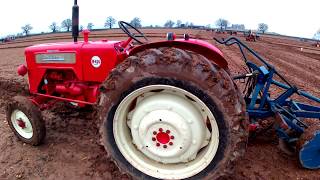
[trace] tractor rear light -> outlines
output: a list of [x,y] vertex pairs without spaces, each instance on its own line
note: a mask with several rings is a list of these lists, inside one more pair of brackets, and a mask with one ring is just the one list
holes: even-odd
[[176,35],[172,32],[168,32],[170,33],[167,33],[167,40],[171,41],[176,39]]
[[20,65],[17,69],[17,71],[18,75],[23,76],[27,74],[28,70],[26,66],[24,65]]

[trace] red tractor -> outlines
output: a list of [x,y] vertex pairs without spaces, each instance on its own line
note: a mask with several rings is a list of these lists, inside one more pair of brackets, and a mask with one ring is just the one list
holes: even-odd
[[250,41],[255,42],[257,38],[256,37],[256,36],[250,29],[247,34],[245,34],[246,41]]
[[[157,42],[149,42],[146,36],[142,32],[126,22],[120,21],[118,26],[130,37],[124,41],[89,41],[89,31],[83,31],[84,41],[78,41],[78,15],[79,9],[75,0],[75,4],[73,8],[73,32],[74,42],[69,42],[35,45],[25,49],[26,65],[18,66],[18,74],[22,76],[28,74],[30,97],[15,96],[7,107],[7,119],[10,126],[17,137],[26,144],[39,145],[45,140],[46,128],[40,111],[50,108],[56,101],[64,101],[77,107],[94,106],[98,109],[98,116],[96,122],[99,129],[101,142],[110,157],[122,171],[137,179],[168,179],[201,178],[214,179],[230,174],[234,163],[245,151],[248,134],[244,100],[229,75],[227,62],[218,48],[206,42],[189,38],[186,33],[182,39],[176,39],[174,33],[168,33],[167,39]],[[132,45],[133,40],[141,45]]]
[[[289,98],[293,95],[300,95],[316,103],[320,103],[320,98],[314,96],[289,83],[273,66],[234,36],[222,41],[216,39],[216,41],[227,46],[238,45],[249,72],[231,78],[228,69],[228,64],[220,50],[211,44],[200,40],[192,39],[186,33],[182,39],[177,39],[173,33],[168,33],[166,41],[150,42],[142,32],[126,22],[120,21],[118,26],[130,37],[124,41],[89,41],[89,31],[83,31],[84,41],[78,41],[78,31],[79,10],[76,0],[73,9],[73,32],[74,42],[35,45],[25,49],[26,65],[18,66],[18,74],[23,76],[28,74],[30,97],[15,96],[7,105],[7,120],[12,130],[21,141],[33,145],[40,145],[44,140],[46,132],[41,110],[50,108],[56,101],[63,101],[79,109],[86,106],[94,106],[99,115],[95,118],[100,134],[100,142],[107,152],[109,158],[125,173],[136,179],[221,179],[232,173],[235,161],[244,154],[248,137],[248,131],[255,132],[262,127],[260,119],[271,117],[277,117],[273,126],[285,150],[298,152],[301,165],[309,169],[320,169],[320,122],[320,107],[295,101]],[[276,98],[271,98],[269,91],[271,84],[286,90]],[[243,95],[233,80],[244,79],[247,84]],[[243,52],[243,47],[264,65],[255,65]],[[313,125],[303,121],[306,117],[317,120]],[[280,78],[284,83],[277,81],[274,76]],[[133,45],[134,41],[140,45]]]

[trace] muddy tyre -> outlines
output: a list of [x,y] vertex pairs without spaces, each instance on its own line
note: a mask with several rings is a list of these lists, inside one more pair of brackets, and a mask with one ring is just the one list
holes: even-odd
[[231,174],[236,160],[244,154],[248,135],[246,127],[247,120],[245,114],[245,107],[243,99],[226,71],[213,64],[201,55],[175,48],[159,48],[146,50],[130,57],[113,70],[106,81],[102,84],[99,106],[99,119],[98,126],[100,130],[101,142],[110,157],[117,165],[122,172],[130,175],[135,179],[217,179]]
[[6,115],[8,124],[18,139],[25,143],[36,146],[36,145],[40,145],[43,141],[45,137],[46,133],[45,125],[42,118],[41,113],[37,106],[32,103],[28,98],[21,96],[15,96],[9,104],[8,102]]

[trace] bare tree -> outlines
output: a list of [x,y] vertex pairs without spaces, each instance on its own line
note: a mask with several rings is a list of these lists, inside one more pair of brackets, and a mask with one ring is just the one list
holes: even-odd
[[94,24],[90,22],[89,24],[88,22],[87,28],[88,30],[92,30],[94,25]]
[[320,40],[320,28],[314,35],[313,39]]
[[258,26],[258,31],[262,32],[264,34],[268,29],[268,25],[264,23],[259,23]]
[[80,29],[79,29],[81,33],[83,31],[84,27],[83,25],[80,25]]
[[170,20],[166,21],[166,23],[164,25],[164,27],[171,28],[173,27],[175,23],[171,20]]
[[59,28],[56,22],[53,22],[49,27],[50,30],[54,33],[54,32],[58,32],[59,30]]
[[62,28],[69,32],[72,28],[72,23],[71,19],[66,19],[62,21],[61,26]]
[[229,21],[225,19],[220,18],[220,20],[219,18],[216,22],[216,24],[221,30],[226,29],[229,23]]
[[116,22],[116,20],[111,16],[107,17],[107,18],[105,22],[105,25],[103,25],[107,28],[111,29],[114,25]]
[[27,36],[29,35],[29,33],[33,28],[30,24],[26,24],[26,25],[21,27],[21,29],[22,29],[24,34]]
[[141,23],[141,19],[137,17],[135,17],[135,18],[131,20],[130,24],[135,27],[138,28],[142,27]]
[[188,27],[189,26],[189,22],[187,22],[189,21],[185,22],[185,27]]
[[177,28],[181,27],[182,21],[181,20],[177,20],[176,25],[176,27],[179,27]]

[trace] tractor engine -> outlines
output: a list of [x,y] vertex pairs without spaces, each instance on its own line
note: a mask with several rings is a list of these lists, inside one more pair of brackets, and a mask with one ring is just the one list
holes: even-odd
[[[69,70],[48,70],[43,79],[43,81],[39,87],[38,92],[42,92],[40,93],[52,96],[51,95],[63,98],[71,99],[79,101],[90,102],[95,102],[98,92],[98,85],[93,83],[84,82],[80,82],[75,75],[73,71]],[[77,105],[81,107],[85,105],[84,103],[78,102]]]

